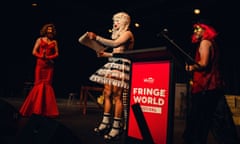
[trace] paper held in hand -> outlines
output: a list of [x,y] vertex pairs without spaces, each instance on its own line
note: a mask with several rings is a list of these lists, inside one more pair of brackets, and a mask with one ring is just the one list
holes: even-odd
[[87,35],[87,32],[85,33],[79,38],[79,42],[85,46],[86,46],[96,51],[96,52],[100,52],[105,50],[106,48],[105,47],[94,40],[89,39]]

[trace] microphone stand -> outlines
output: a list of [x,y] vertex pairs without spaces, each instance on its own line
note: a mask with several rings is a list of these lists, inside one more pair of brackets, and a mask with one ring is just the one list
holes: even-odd
[[189,55],[181,48],[179,47],[181,46],[179,46],[171,39],[167,36],[165,31],[162,31],[161,33],[163,37],[169,41],[174,47],[175,45],[175,49],[176,47],[177,49],[180,53],[184,55],[185,58],[187,58],[189,62],[193,64],[197,64],[193,58]]
[[[192,79],[192,73],[187,73],[187,79],[186,88],[187,92],[186,97],[186,123],[187,125],[189,120],[190,104],[191,91],[190,88],[190,83]],[[187,59],[188,62],[192,64],[197,64],[193,58],[189,55],[179,46],[171,39],[166,35],[166,31],[167,33],[166,29],[165,31],[162,31],[161,34],[164,38],[168,40],[179,52],[183,55],[185,59]]]

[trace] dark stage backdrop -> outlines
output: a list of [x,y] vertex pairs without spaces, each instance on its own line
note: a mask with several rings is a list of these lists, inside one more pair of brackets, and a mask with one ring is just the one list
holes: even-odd
[[[190,42],[190,37],[192,30],[192,24],[200,19],[204,19],[209,20],[211,24],[215,26],[219,33],[218,41],[222,54],[222,59],[221,63],[226,83],[226,93],[240,95],[240,67],[237,58],[239,57],[237,52],[239,43],[237,39],[233,36],[239,28],[235,22],[234,3],[222,3],[216,0],[193,2],[173,0],[168,1],[164,0],[157,2],[122,1],[118,3],[107,3],[101,2],[105,7],[99,7],[97,2],[95,6],[90,2],[79,2],[67,1],[69,2],[54,1],[40,2],[39,7],[33,8],[30,3],[15,0],[16,4],[4,3],[3,4],[9,12],[8,15],[3,16],[3,25],[2,29],[3,41],[1,46],[2,62],[2,85],[0,89],[1,97],[22,97],[24,94],[24,82],[33,81],[34,77],[35,58],[31,54],[34,43],[39,34],[39,30],[44,23],[49,22],[55,23],[57,30],[57,39],[59,43],[60,56],[55,61],[55,71],[53,83],[54,88],[58,97],[67,97],[69,92],[79,92],[81,85],[95,85],[89,81],[88,77],[96,70],[103,65],[106,59],[97,58],[94,52],[78,43],[78,39],[85,31],[93,31],[100,35],[111,38],[108,31],[112,26],[112,16],[115,12],[122,11],[127,11],[132,17],[132,23],[139,22],[141,27],[136,28],[131,24],[131,28],[136,38],[135,49],[150,48],[166,45],[165,40],[157,35],[165,28],[167,28],[172,39],[183,49],[192,56],[192,46]],[[186,75],[183,69],[183,65],[179,64],[177,70],[177,78],[176,82],[186,82]],[[202,12],[199,16],[193,15],[193,8],[202,8]],[[227,11],[223,10],[228,7]]]

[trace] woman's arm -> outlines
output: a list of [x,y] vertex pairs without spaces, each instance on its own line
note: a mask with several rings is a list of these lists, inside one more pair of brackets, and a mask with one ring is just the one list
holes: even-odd
[[122,33],[120,37],[114,40],[107,39],[97,35],[96,37],[96,41],[100,42],[101,43],[106,46],[116,48],[114,47],[119,47],[119,46],[124,44],[125,43],[130,39],[132,34],[131,33],[130,31],[127,31],[123,33],[123,35]]
[[199,47],[200,59],[197,63],[197,64],[190,65],[186,65],[185,69],[188,71],[199,71],[204,70],[207,66],[209,62],[210,57],[210,53],[212,45],[212,42],[208,40],[202,40],[200,43]]
[[119,47],[119,46],[124,44],[125,43],[131,38],[132,34],[130,31],[127,31],[123,33],[123,35],[122,33],[120,37],[114,40],[104,38],[100,36],[99,36],[92,32],[88,32],[88,37],[91,39],[95,40],[100,43],[108,47],[113,47],[111,48]]
[[32,51],[32,54],[38,58],[43,58],[44,56],[44,55],[39,53],[40,39],[41,38],[38,38],[35,43]]

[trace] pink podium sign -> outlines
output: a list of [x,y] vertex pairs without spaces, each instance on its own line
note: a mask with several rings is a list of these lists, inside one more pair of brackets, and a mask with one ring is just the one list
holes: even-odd
[[141,131],[140,127],[137,121],[131,106],[137,103],[139,104],[151,136],[153,140],[154,144],[166,144],[167,142],[168,119],[169,109],[168,111],[169,103],[170,77],[171,75],[171,62],[168,60],[164,61],[139,62],[132,63],[132,70],[130,91],[129,106],[129,113],[127,135],[130,137],[142,140],[143,138]]

